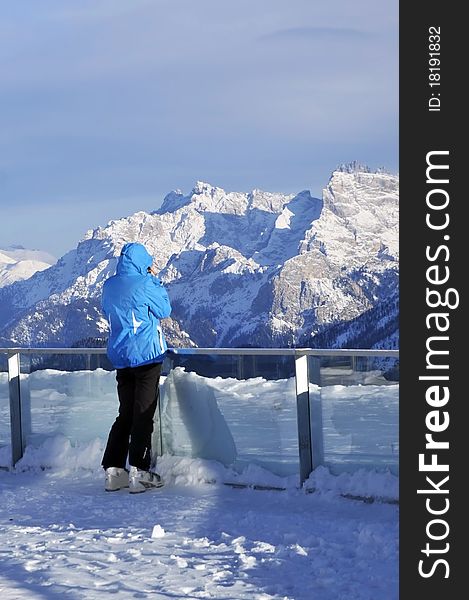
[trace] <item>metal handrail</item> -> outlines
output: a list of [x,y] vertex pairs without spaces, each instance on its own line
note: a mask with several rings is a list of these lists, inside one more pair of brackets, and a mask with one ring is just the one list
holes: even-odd
[[[167,352],[182,355],[250,355],[283,356],[343,356],[345,357],[362,356],[390,357],[399,358],[399,350],[395,350],[387,349],[383,350],[367,349],[322,349],[300,348],[169,348]],[[73,355],[86,354],[96,354],[103,355],[107,352],[106,348],[32,348],[10,347],[8,348],[0,348],[0,354],[69,354]]]

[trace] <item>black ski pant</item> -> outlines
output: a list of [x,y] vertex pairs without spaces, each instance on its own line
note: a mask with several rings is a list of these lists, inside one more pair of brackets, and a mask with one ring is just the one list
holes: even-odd
[[159,381],[162,363],[153,363],[146,365],[117,369],[116,379],[119,402],[119,414],[111,428],[102,461],[102,465],[105,469],[109,467],[116,467],[125,468],[128,456],[130,466],[134,466],[141,470],[149,471],[151,462],[151,440],[153,429],[153,420],[159,396]]

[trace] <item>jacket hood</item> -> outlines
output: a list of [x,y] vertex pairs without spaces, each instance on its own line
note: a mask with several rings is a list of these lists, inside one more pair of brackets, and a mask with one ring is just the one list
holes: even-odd
[[128,243],[123,246],[118,262],[116,272],[119,275],[146,275],[148,267],[150,267],[153,263],[153,258],[142,244],[138,243]]

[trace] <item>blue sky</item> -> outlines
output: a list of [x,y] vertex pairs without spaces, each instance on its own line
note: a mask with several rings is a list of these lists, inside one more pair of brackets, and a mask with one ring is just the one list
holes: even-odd
[[396,173],[398,169],[398,0],[293,0],[238,0],[232,3],[215,0],[24,0],[1,3],[0,17],[0,248],[13,243],[48,251],[58,257],[76,246],[87,230],[140,210],[154,211],[168,192],[177,188],[188,194],[198,179],[229,190],[248,191],[255,188],[292,193],[307,189],[319,196],[333,169],[340,163],[358,160],[373,168],[383,166]]

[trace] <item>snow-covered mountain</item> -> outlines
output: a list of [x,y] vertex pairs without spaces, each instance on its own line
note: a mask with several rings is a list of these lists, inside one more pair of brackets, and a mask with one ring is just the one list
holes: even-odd
[[[142,242],[154,256],[173,305],[172,317],[163,323],[171,344],[211,347],[313,345],[312,337],[344,322],[356,323],[353,339],[357,339],[356,318],[388,301],[391,312],[387,318],[397,324],[397,309],[389,302],[398,288],[398,177],[381,171],[374,172],[353,163],[334,171],[320,199],[312,197],[308,191],[288,195],[254,190],[249,193],[229,192],[199,181],[188,196],[176,190],[167,195],[160,209],[152,213],[139,212],[87,233],[76,249],[69,252],[50,268],[0,290],[0,335],[4,344],[66,346],[106,337],[108,327],[99,309],[102,284],[114,271],[122,245],[130,241]],[[336,338],[328,340],[333,347],[346,337],[341,329]],[[362,325],[366,329],[375,327],[374,322],[364,319]],[[371,340],[370,331],[362,331]]]
[[47,269],[56,262],[56,258],[45,252],[37,250],[28,250],[21,246],[11,246],[7,248],[0,248],[0,288],[11,284],[17,281],[21,281],[29,278],[35,273]]

